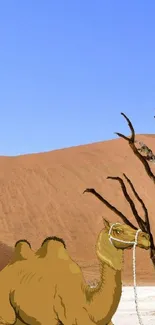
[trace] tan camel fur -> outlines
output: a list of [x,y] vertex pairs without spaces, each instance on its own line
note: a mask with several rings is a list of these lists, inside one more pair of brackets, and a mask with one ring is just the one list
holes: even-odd
[[31,259],[31,258],[35,256],[34,252],[31,249],[30,243],[25,240],[20,240],[15,244],[15,248],[13,257],[11,263],[8,264],[0,273],[0,324],[14,324],[17,319],[16,314],[10,302],[10,294],[12,289],[13,283],[16,283],[16,279],[18,276],[18,270],[21,271],[18,262],[24,260],[29,259],[29,263]]
[[[109,231],[111,224],[106,220],[104,220],[105,227],[99,234],[96,246],[96,252],[101,265],[101,278],[99,283],[96,288],[91,288],[86,283],[80,268],[70,257],[66,249],[64,241],[56,237],[46,238],[39,250],[34,254],[28,244],[24,242],[16,245],[13,261],[0,272],[0,281],[1,295],[6,298],[0,300],[0,324],[6,324],[11,325],[16,321],[15,325],[24,325],[24,323],[32,325],[56,325],[60,324],[69,325],[91,325],[95,324],[102,325],[112,325],[111,320],[117,309],[121,296],[122,289],[121,276],[124,249],[132,248],[133,244],[128,244],[115,241],[110,242],[109,237]],[[137,231],[125,224],[121,225],[115,224],[112,229],[111,235],[116,238],[126,241],[134,241],[136,232]],[[138,236],[138,246],[145,249],[149,249],[150,243],[148,234],[140,232]]]

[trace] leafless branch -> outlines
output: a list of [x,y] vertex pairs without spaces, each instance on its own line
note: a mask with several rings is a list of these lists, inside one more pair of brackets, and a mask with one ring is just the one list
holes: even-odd
[[88,188],[82,193],[92,193],[94,195],[103,203],[111,210],[120,217],[123,221],[125,223],[134,229],[136,229],[137,231],[137,229],[127,218],[124,214],[115,207],[112,205],[97,192],[96,191],[96,190],[92,188]]
[[[139,152],[135,145],[135,132],[132,124],[128,117],[123,113],[120,114],[125,118],[128,123],[131,133],[131,134],[130,138],[127,137],[120,133],[115,133],[119,136],[127,141],[130,147],[135,155],[141,162],[142,163],[147,174],[154,183],[155,185],[155,176],[152,172],[148,162],[146,158]],[[154,268],[155,266],[155,247],[152,232],[151,234],[149,219],[147,210],[143,202],[143,207],[145,214],[145,221],[147,225],[147,232],[148,232],[150,236],[151,248],[150,252],[150,256],[153,262]],[[131,183],[129,183],[136,197],[140,202],[139,197],[136,191],[134,192],[133,187],[132,188]],[[128,181],[127,177],[126,180]],[[137,194],[137,197],[136,195]],[[142,205],[142,202],[141,203]]]
[[130,186],[137,199],[141,204],[144,211],[144,215],[145,221],[144,225],[145,229],[143,231],[147,232],[150,236],[151,248],[155,249],[154,248],[154,241],[153,236],[151,232],[150,222],[149,220],[148,211],[143,201],[139,196],[134,187],[130,179],[124,174],[123,174],[125,178]]
[[140,203],[144,212],[144,216],[145,220],[144,225],[145,229],[142,231],[148,231],[146,232],[150,233],[150,224],[149,220],[148,211],[143,201],[138,194],[133,185],[131,181],[126,175],[126,174],[123,173],[123,175],[130,186],[130,187],[132,190],[135,196]]
[[139,226],[142,230],[143,231],[147,230],[145,228],[145,223],[140,216],[139,216],[134,203],[132,199],[130,197],[128,193],[125,185],[123,181],[120,177],[114,177],[108,176],[107,179],[117,180],[120,183],[124,196],[128,202],[132,211],[133,215],[134,215],[137,222]]
[[123,113],[120,114],[125,118],[128,123],[129,127],[131,131],[131,137],[129,138],[120,133],[116,132],[115,134],[116,134],[120,137],[128,141],[129,144],[133,152],[139,160],[140,160],[144,167],[147,174],[153,181],[155,184],[155,176],[152,172],[148,162],[147,161],[144,156],[142,156],[138,150],[135,145],[135,132],[132,124],[128,117]]

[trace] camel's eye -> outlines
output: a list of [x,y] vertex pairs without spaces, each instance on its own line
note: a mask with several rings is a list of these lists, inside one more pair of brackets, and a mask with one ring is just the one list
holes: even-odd
[[123,230],[117,229],[115,231],[116,234],[120,234],[122,231]]

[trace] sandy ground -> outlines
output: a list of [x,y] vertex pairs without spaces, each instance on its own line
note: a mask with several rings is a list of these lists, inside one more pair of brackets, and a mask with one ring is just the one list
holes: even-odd
[[[134,294],[133,287],[123,287],[123,291],[120,304],[119,305],[118,309],[114,317],[113,318],[114,325],[139,325],[138,318],[136,312],[134,298]],[[154,325],[155,323],[155,286],[147,286],[143,287],[138,287],[137,290],[139,305],[139,310],[141,315],[142,323],[142,324],[147,325]]]

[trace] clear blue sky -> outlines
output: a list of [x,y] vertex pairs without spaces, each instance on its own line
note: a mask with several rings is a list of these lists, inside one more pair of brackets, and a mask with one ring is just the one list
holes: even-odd
[[0,2],[0,139],[0,155],[12,155],[44,151],[110,139],[115,138],[114,131],[118,131],[128,133],[128,128],[120,112],[122,111],[128,115],[134,124],[137,133],[155,133],[155,76],[155,1],[133,0],[128,1],[120,0],[73,0],[44,0],[5,0]]

